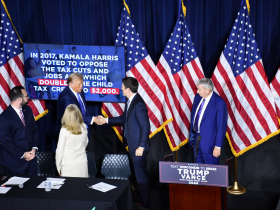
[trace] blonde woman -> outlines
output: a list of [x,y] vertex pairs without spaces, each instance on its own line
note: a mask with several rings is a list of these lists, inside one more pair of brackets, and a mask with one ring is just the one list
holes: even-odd
[[87,130],[86,126],[83,121],[81,113],[78,107],[74,104],[69,104],[66,108],[63,116],[61,121],[62,127],[60,131],[58,143],[56,151],[56,165],[58,172],[61,176],[72,177],[88,177],[88,171],[87,158],[85,149],[88,143]]

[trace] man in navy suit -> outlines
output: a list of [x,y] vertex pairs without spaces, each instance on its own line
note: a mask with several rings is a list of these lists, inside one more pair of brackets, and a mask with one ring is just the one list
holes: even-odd
[[20,86],[17,86],[11,89],[10,94],[11,105],[6,108],[0,116],[0,132],[1,154],[1,164],[8,169],[9,174],[14,175],[37,175],[37,164],[36,151],[38,150],[39,140],[39,132],[37,128],[31,108],[27,105],[29,96],[24,88]]
[[[86,104],[85,95],[83,91],[83,75],[79,73],[73,73],[69,75],[67,82],[68,86],[60,93],[57,103],[57,119],[55,125],[55,137],[57,141],[61,127],[61,119],[67,106],[70,104],[74,104],[78,106],[82,114],[84,123],[90,128],[90,127],[97,118],[94,117],[88,114],[88,108]],[[88,128],[88,135],[90,138],[90,131]]]
[[128,98],[123,115],[118,117],[108,118],[103,119],[99,117],[100,122],[96,122],[99,124],[107,123],[110,125],[123,125],[123,143],[125,147],[128,146],[129,152],[133,165],[136,179],[139,189],[140,195],[142,202],[141,204],[146,208],[150,208],[151,207],[149,187],[149,184],[146,167],[147,165],[147,155],[149,148],[149,140],[150,126],[147,107],[146,107],[145,103],[141,97],[137,92],[139,86],[138,82],[135,78],[131,77],[127,77],[122,80],[122,87],[123,95]]
[[191,113],[191,122],[189,143],[194,149],[195,162],[199,163],[214,164],[219,164],[219,158],[221,154],[221,149],[223,145],[225,137],[227,126],[227,109],[226,104],[220,96],[213,92],[214,86],[211,80],[207,78],[202,78],[197,83],[197,93],[195,97]]

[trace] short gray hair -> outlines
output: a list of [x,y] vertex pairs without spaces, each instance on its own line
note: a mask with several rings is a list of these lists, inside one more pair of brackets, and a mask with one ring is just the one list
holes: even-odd
[[201,79],[197,82],[197,86],[200,85],[201,85],[206,89],[210,89],[208,90],[212,91],[214,90],[214,86],[212,81],[210,80],[212,79],[207,78],[203,78]]

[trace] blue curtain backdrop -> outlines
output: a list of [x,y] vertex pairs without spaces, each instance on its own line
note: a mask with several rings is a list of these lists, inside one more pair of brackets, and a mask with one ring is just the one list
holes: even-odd
[[[98,45],[114,45],[117,31],[123,6],[123,0],[6,0],[5,2],[14,24],[23,42],[50,43],[75,44]],[[241,1],[237,0],[183,0],[187,10],[186,20],[192,39],[203,68],[206,77],[211,77],[230,32],[239,10]],[[130,10],[132,20],[142,40],[156,65],[176,22],[178,6],[178,0],[126,0]],[[261,54],[268,79],[272,80],[280,64],[280,0],[250,0],[251,9],[250,14],[251,22]],[[50,141],[52,129],[56,114],[56,101],[47,101],[46,103],[50,113],[37,122],[41,132],[42,148],[45,149],[46,144]],[[94,115],[100,114],[100,103],[89,102],[90,112]]]

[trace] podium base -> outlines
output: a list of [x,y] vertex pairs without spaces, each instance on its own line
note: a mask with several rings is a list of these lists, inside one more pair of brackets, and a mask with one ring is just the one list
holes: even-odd
[[234,185],[235,186],[231,186],[227,188],[227,192],[231,194],[238,195],[246,193],[246,188],[242,187],[243,186],[238,186],[238,184],[235,180]]

